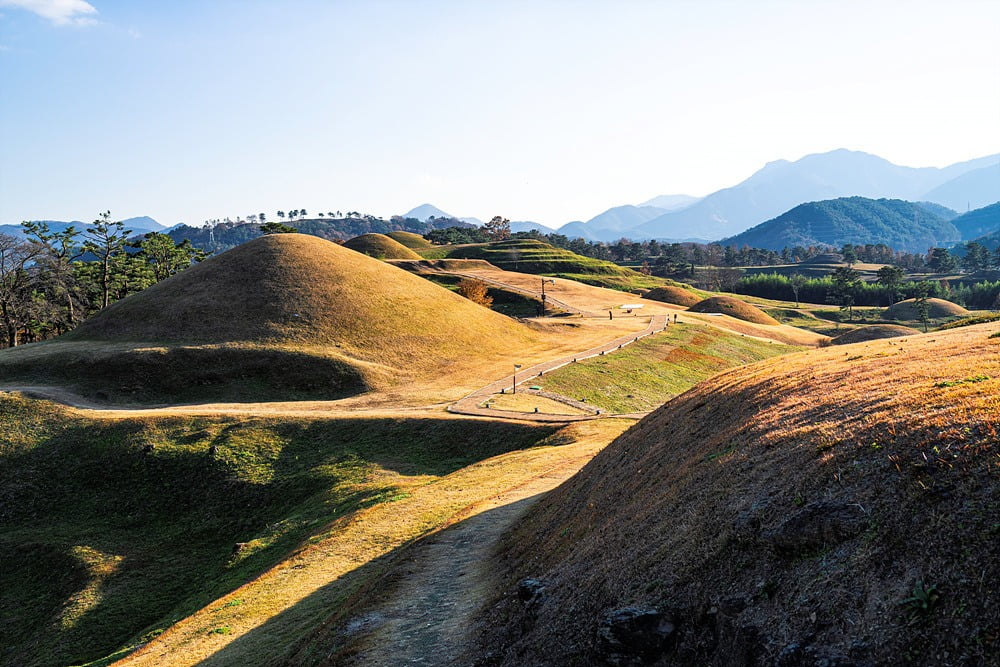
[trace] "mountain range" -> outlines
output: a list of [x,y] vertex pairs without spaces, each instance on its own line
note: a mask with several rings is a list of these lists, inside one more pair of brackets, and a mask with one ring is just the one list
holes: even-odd
[[[126,229],[131,230],[135,236],[152,232],[166,232],[175,227],[166,227],[149,216],[140,216],[127,219],[121,221]],[[32,222],[47,224],[51,232],[61,232],[71,226],[80,231],[84,231],[88,228],[93,226],[93,223],[87,223],[80,221],[37,220]],[[5,224],[0,226],[0,233],[6,234],[20,238],[24,236],[24,231],[21,225]]]
[[[981,207],[1000,200],[1000,153],[940,168],[915,168],[896,165],[880,157],[862,152],[839,149],[833,151],[809,155],[793,162],[782,160],[771,162],[742,182],[699,199],[685,195],[660,195],[640,204],[614,207],[585,222],[577,221],[564,224],[556,230],[559,234],[595,241],[612,242],[622,237],[638,240],[716,240],[738,234],[756,225],[774,218],[802,203],[853,197],[896,199],[936,203],[959,212]],[[511,225],[514,231],[533,228],[545,232],[548,228],[538,223],[523,222]],[[439,208],[423,205],[410,213],[428,207],[442,213]]]

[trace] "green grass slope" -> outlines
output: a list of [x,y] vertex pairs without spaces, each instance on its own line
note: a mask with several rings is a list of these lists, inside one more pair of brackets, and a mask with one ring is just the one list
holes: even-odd
[[509,353],[510,347],[535,340],[536,335],[520,324],[398,268],[318,238],[299,234],[261,236],[114,304],[56,341],[0,351],[0,374],[8,381],[70,382],[94,396],[98,390],[111,399],[192,399],[184,386],[219,399],[239,399],[248,392],[271,398],[331,398],[434,374],[441,369]]
[[[620,436],[573,478],[540,501],[507,537],[493,566],[502,580],[478,620],[483,637],[477,656],[496,666],[615,664],[698,665],[994,665],[1000,652],[1000,433],[996,416],[1000,374],[1000,325],[994,323],[888,341],[873,341],[864,354],[846,358],[843,349],[830,348],[774,359],[724,373],[668,403]],[[626,614],[609,615],[628,607],[649,613],[629,626]],[[533,588],[519,585],[526,577],[542,582]]]
[[342,245],[346,247],[378,259],[419,259],[420,256],[407,246],[387,235],[372,233],[351,238]]
[[505,270],[573,279],[588,284],[629,291],[634,289],[655,287],[667,283],[664,279],[648,276],[610,262],[585,257],[564,249],[558,248],[534,239],[513,239],[494,243],[456,246],[445,253],[448,258],[463,259],[481,259]]
[[[963,307],[948,301],[936,298],[928,298],[927,302],[929,319],[936,319],[954,317],[960,317],[968,315],[969,311]],[[885,319],[911,321],[918,321],[920,318],[915,299],[907,299],[894,304],[887,309],[884,315]]]
[[24,667],[91,663],[148,638],[285,559],[295,547],[323,533],[334,520],[361,508],[394,501],[409,485],[427,483],[478,460],[535,444],[553,431],[552,427],[430,419],[281,420],[257,418],[185,418],[90,420],[46,402],[0,394],[0,580],[0,665]]
[[961,235],[953,224],[918,204],[901,200],[850,197],[802,204],[775,218],[724,241],[724,245],[757,247],[778,250],[788,247],[824,244],[839,247],[846,243],[859,244],[885,244],[897,250],[912,252],[925,252],[931,246],[945,246],[960,240]]
[[546,374],[536,381],[543,389],[587,402],[608,412],[627,413],[651,410],[711,376],[733,367],[800,350],[801,348],[770,342],[723,331],[706,325],[684,323],[670,326],[662,333],[645,338],[616,352],[571,364]]

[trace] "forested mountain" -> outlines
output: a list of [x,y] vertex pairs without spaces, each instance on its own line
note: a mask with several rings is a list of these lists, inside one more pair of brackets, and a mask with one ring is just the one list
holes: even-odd
[[412,209],[399,217],[408,218],[412,218],[425,223],[430,217],[439,218],[453,218],[454,216],[445,212],[429,203],[425,203]]
[[952,224],[956,227],[960,234],[962,240],[974,240],[1000,230],[1000,201],[966,213],[952,220]]
[[689,238],[716,239],[741,232],[751,226],[774,217],[803,202],[826,200],[841,197],[887,197],[940,202],[926,195],[933,189],[964,174],[1000,162],[1000,157],[992,156],[943,168],[912,168],[895,165],[875,155],[841,149],[826,153],[807,156],[795,162],[781,160],[771,163],[738,185],[713,193],[690,207],[663,215],[633,229],[629,237],[666,239]]
[[925,252],[931,247],[948,245],[959,240],[960,235],[955,225],[915,203],[899,200],[850,197],[802,204],[779,216],[723,241],[723,245],[756,247],[777,250],[788,247],[824,244],[837,247],[847,244],[884,244],[897,250],[909,252]]
[[[344,240],[369,233],[383,234],[393,231],[407,231],[423,235],[434,229],[453,227],[471,228],[476,226],[453,218],[437,218],[427,222],[396,216],[387,221],[371,216],[361,216],[339,219],[310,219],[292,220],[288,223],[302,233],[330,240]],[[170,230],[167,234],[177,242],[187,239],[196,247],[213,252],[220,252],[261,236],[260,225],[256,223],[221,222],[216,224],[197,227],[181,225]]]

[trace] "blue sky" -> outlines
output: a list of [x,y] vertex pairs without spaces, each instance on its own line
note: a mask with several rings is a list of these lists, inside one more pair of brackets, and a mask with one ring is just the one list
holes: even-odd
[[316,211],[354,210],[387,216],[428,201],[456,215],[535,220],[552,226],[592,216],[609,207],[672,193],[704,194],[734,184],[768,162],[843,147],[870,152],[907,166],[940,166],[1000,151],[1000,1],[883,2],[551,1],[444,2],[226,1],[0,0],[0,224],[38,218],[91,220],[108,208],[116,219],[147,214],[166,224],[299,208]]

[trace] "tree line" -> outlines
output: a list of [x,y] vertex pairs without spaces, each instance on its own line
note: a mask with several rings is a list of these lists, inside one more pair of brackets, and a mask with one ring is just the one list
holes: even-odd
[[208,254],[186,240],[178,244],[169,236],[155,231],[136,238],[120,221],[112,221],[110,212],[103,212],[92,225],[79,230],[71,226],[63,230],[54,230],[44,222],[23,222],[24,238],[0,233],[0,323],[4,334],[0,345],[13,347],[22,343],[42,340],[65,333],[96,312],[119,300],[181,271],[205,258]]

